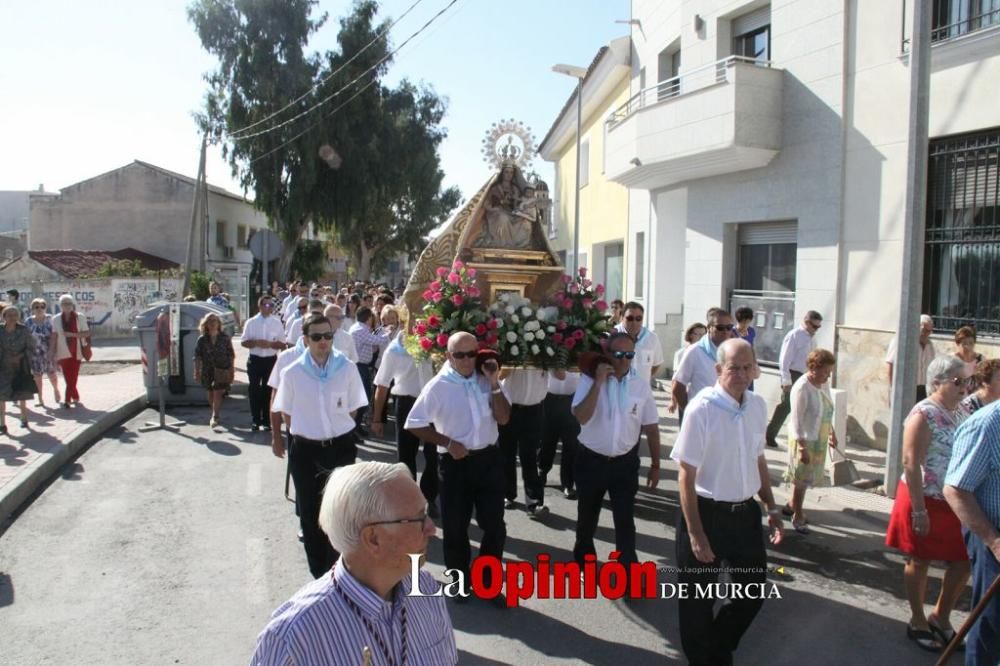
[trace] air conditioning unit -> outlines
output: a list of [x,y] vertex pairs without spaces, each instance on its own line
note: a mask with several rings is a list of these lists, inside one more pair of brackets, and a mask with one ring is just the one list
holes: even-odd
[[224,246],[223,251],[223,256],[230,259],[234,257],[235,250],[233,246]]

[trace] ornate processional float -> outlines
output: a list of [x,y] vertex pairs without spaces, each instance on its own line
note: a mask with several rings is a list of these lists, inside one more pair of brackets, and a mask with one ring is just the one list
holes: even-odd
[[550,246],[546,232],[552,210],[547,184],[534,173],[525,173],[535,151],[534,137],[523,124],[512,119],[493,123],[483,142],[482,154],[494,173],[441,232],[423,251],[402,297],[411,317],[406,347],[417,359],[430,358],[439,366],[443,361],[449,336],[463,330],[477,337],[481,349],[496,349],[504,365],[560,368],[576,366],[581,354],[600,350],[601,340],[610,329],[603,285],[591,283],[584,268],[575,276],[566,275],[559,258]]

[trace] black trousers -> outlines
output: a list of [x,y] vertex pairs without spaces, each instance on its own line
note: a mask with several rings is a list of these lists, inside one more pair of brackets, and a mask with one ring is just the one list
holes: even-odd
[[316,579],[329,572],[339,555],[333,548],[326,535],[319,527],[318,520],[323,490],[330,473],[337,467],[353,464],[356,459],[357,450],[353,437],[349,433],[332,439],[325,445],[299,437],[294,437],[294,443],[289,452],[289,463],[295,488],[304,546],[310,571]]
[[612,458],[598,454],[582,444],[578,448],[575,460],[575,476],[577,488],[577,516],[576,537],[573,551],[574,559],[582,565],[586,554],[596,554],[594,540],[604,495],[609,494],[612,509],[616,548],[621,554],[619,561],[624,563],[637,562],[636,531],[634,516],[634,503],[638,488],[638,477],[640,462],[637,443],[628,453]]
[[736,512],[699,496],[698,508],[704,531],[717,560],[708,564],[697,561],[692,551],[690,537],[683,512],[679,512],[676,540],[676,553],[679,583],[688,583],[689,598],[679,600],[679,620],[682,648],[692,666],[732,664],[732,653],[764,603],[762,599],[731,598],[714,616],[715,598],[698,598],[694,592],[696,585],[707,585],[717,582],[720,563],[724,559],[733,570],[730,574],[732,582],[739,584],[764,583],[766,578],[766,554],[761,523],[762,514],[758,502],[750,501]]
[[479,554],[502,558],[506,535],[504,516],[504,479],[502,463],[502,454],[496,445],[483,450],[473,451],[459,461],[448,454],[440,454],[440,481],[441,515],[444,560],[446,568],[456,569],[464,573],[466,582],[470,583],[471,548],[468,530],[474,508],[477,522],[483,532]]
[[271,396],[271,389],[267,383],[276,361],[276,356],[265,357],[249,354],[247,362],[247,370],[249,385],[248,393],[252,423],[261,426],[269,426],[269,408]]
[[[766,441],[769,443],[774,443],[786,419],[790,412],[790,391],[786,392],[782,390],[782,395],[780,403],[776,406],[766,430]],[[792,383],[799,379],[803,373],[792,370],[790,372]]]
[[537,456],[541,445],[541,426],[545,417],[542,403],[534,405],[512,405],[509,423],[499,427],[499,444],[504,456],[505,497],[513,501],[517,496],[517,459],[520,458],[522,475],[527,504],[544,504],[544,488],[538,472]]
[[574,459],[579,443],[580,424],[572,413],[571,406],[573,396],[548,393],[543,404],[543,413],[542,442],[539,457],[539,466],[541,481],[544,487],[546,477],[553,467],[557,444],[562,441],[562,453],[560,465],[560,484],[563,489],[571,489],[575,488],[574,477]]
[[425,465],[419,484],[422,492],[428,503],[434,502],[438,495],[439,489],[438,464],[438,454],[436,445],[428,442],[422,442],[414,435],[403,427],[416,398],[412,396],[396,395],[395,400],[395,430],[398,456],[398,460],[406,464],[410,471],[413,479],[417,480],[417,454],[422,445]]
[[[368,363],[363,363],[359,362],[356,364],[368,401],[369,406],[372,401],[372,383],[373,377],[372,366]],[[355,421],[356,425],[361,425],[369,409],[368,404],[359,408],[356,412]]]

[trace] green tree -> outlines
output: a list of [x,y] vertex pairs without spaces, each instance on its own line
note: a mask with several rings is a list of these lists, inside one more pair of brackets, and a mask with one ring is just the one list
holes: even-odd
[[[437,150],[446,133],[441,124],[447,104],[428,88],[419,88],[404,80],[393,90],[380,84],[389,64],[388,22],[375,23],[378,6],[374,0],[357,0],[351,13],[339,21],[338,49],[313,58],[303,56],[309,37],[327,18],[311,19],[313,0],[197,0],[188,11],[205,49],[219,57],[219,70],[206,77],[210,87],[201,121],[217,141],[227,141],[226,155],[245,189],[254,191],[256,206],[268,214],[287,247],[279,270],[285,274],[307,223],[334,233],[342,246],[351,251],[360,279],[368,279],[373,265],[400,251],[415,256],[424,245],[426,235],[457,207],[461,195],[455,187],[441,192],[442,174]],[[243,128],[290,104],[315,82],[317,91],[250,132],[268,128],[311,108],[318,100],[331,100],[284,127],[256,137],[224,134],[224,128]],[[329,159],[329,147],[335,151],[337,163]]]
[[327,252],[325,244],[321,241],[305,240],[298,243],[291,264],[292,274],[303,280],[312,282],[317,280],[323,275],[327,261]]

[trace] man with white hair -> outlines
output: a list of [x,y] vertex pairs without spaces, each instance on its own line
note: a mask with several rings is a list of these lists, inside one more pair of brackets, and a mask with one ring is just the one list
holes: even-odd
[[352,336],[344,330],[343,326],[345,318],[342,308],[338,305],[332,304],[326,306],[323,312],[324,316],[329,320],[334,332],[334,348],[341,352],[353,362],[357,362],[358,356],[355,344]]
[[[918,361],[915,377],[916,384],[914,396],[917,403],[927,398],[926,382],[927,371],[936,354],[933,343],[929,340],[934,328],[933,318],[926,314],[922,314],[920,318],[920,333],[918,339],[919,344]],[[889,345],[885,359],[887,367],[889,390],[890,399],[892,389],[894,368],[897,354],[897,336],[894,336]]]
[[440,666],[458,663],[452,623],[442,596],[409,596],[415,584],[424,594],[438,588],[431,573],[419,572],[419,581],[412,581],[413,556],[424,562],[429,540],[437,530],[427,514],[426,500],[403,464],[363,462],[335,469],[326,486],[318,519],[332,546],[342,554],[329,575],[309,583],[276,610],[258,638],[251,666],[359,664],[398,664]]

